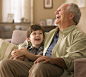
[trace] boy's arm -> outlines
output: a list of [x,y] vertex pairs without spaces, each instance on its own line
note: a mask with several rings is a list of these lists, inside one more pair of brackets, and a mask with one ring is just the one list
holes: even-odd
[[[24,61],[28,61],[29,60],[25,55]],[[40,57],[43,55],[36,55],[34,56]]]
[[[35,61],[35,60],[43,55],[43,52],[44,46],[40,46],[40,49],[39,47],[37,55],[34,54],[29,52],[26,52],[25,55],[27,58],[33,61]],[[27,51],[28,51],[28,50],[27,49]]]
[[33,61],[34,61],[38,58],[42,56],[43,55],[38,54],[40,55],[35,55],[29,52],[28,52],[24,54],[26,55],[25,56],[29,59]]
[[22,48],[13,52],[12,55],[15,57],[19,57],[24,55],[29,59],[33,61],[37,59],[39,57],[43,55],[35,55],[29,52],[28,51],[26,48],[22,47]]

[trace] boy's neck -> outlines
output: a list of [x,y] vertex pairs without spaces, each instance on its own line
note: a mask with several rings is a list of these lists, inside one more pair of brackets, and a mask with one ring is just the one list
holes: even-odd
[[42,45],[31,45],[36,48],[37,48],[41,46]]

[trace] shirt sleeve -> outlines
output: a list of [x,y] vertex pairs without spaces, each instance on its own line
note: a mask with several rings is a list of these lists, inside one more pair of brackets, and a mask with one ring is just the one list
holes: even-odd
[[80,58],[85,58],[86,56],[86,36],[84,37],[85,36],[81,36],[79,37],[75,37],[77,38],[73,40],[72,44],[68,47],[67,48],[66,52],[68,53],[64,56],[61,57],[63,58],[65,62],[67,67],[67,71],[72,72],[74,71],[74,64],[73,60]]

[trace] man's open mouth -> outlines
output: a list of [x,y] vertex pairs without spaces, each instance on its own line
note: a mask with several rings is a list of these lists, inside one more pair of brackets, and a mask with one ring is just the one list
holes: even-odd
[[60,16],[55,17],[58,18],[60,18]]

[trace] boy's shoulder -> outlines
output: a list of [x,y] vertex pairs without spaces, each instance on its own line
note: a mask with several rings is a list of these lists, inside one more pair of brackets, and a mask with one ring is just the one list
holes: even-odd
[[32,46],[28,45],[26,46],[24,47],[28,49]]

